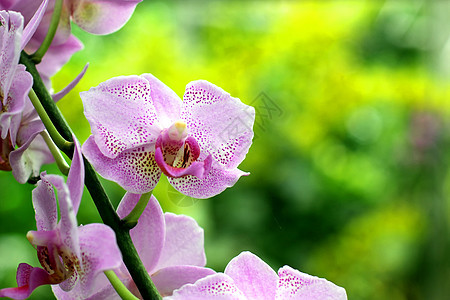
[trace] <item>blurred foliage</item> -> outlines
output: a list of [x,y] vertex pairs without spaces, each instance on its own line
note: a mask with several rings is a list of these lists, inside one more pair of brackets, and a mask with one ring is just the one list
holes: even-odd
[[[127,25],[117,33],[106,37],[91,36],[76,28],[75,33],[86,46],[55,76],[53,84],[56,91],[62,88],[89,62],[89,70],[78,86],[58,105],[81,141],[89,136],[90,128],[82,113],[83,109],[78,93],[114,76],[151,72],[182,97],[186,83],[198,79],[207,79],[257,109],[254,144],[240,168],[252,173],[231,188],[210,200],[197,200],[177,195],[164,178],[154,192],[165,210],[192,215],[204,229],[208,266],[221,271],[232,257],[246,249],[256,253],[275,269],[287,264],[304,272],[326,278],[346,288],[350,299],[446,299],[450,293],[450,245],[448,217],[450,213],[449,130],[450,107],[448,21],[449,4],[445,1],[247,1],[146,1],[138,5],[136,12]],[[34,225],[30,194],[32,186],[16,184],[9,173],[1,173],[0,185],[4,196],[0,207],[1,225],[0,248],[1,286],[13,286],[16,263],[22,261],[37,264],[24,236]],[[79,215],[79,223],[101,221],[86,191]],[[116,184],[103,181],[116,206],[124,193]],[[9,251],[11,247],[17,250],[14,259]],[[32,298],[46,297],[36,292]]]

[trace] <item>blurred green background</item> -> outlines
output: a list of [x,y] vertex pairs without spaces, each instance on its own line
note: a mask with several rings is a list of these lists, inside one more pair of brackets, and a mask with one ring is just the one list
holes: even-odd
[[[252,173],[224,192],[210,200],[195,200],[175,194],[164,179],[154,192],[165,210],[192,215],[205,230],[205,247],[209,266],[221,272],[229,260],[246,249],[258,255],[276,270],[286,264],[307,273],[325,278],[345,288],[350,299],[447,299],[450,294],[450,174],[449,170],[450,126],[450,60],[449,22],[450,4],[446,1],[166,1],[147,0],[137,6],[135,14],[123,29],[109,36],[91,36],[74,27],[74,33],[86,44],[52,80],[55,91],[61,90],[89,61],[88,72],[78,86],[58,105],[80,140],[85,141],[90,132],[78,93],[114,76],[152,73],[182,97],[186,83],[198,79],[206,79],[256,108],[255,138],[249,153],[239,168]],[[24,236],[36,227],[31,202],[32,185],[19,185],[10,174],[2,171],[0,179],[2,194],[0,209],[0,287],[15,286],[15,271],[18,263],[24,261],[38,266],[35,252]],[[81,224],[101,221],[86,191],[78,218]],[[124,191],[114,183],[103,181],[116,206]],[[49,299],[49,287],[41,287],[32,295],[32,299]],[[45,166],[51,172],[58,172],[54,166]]]

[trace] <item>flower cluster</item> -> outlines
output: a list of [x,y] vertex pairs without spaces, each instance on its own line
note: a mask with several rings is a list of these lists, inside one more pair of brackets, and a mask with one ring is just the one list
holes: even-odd
[[[57,299],[128,299],[156,297],[171,299],[347,299],[345,290],[326,280],[302,273],[288,266],[283,267],[276,273],[262,260],[250,252],[244,252],[231,260],[223,274],[206,267],[203,230],[192,218],[163,211],[158,201],[151,193],[164,173],[171,185],[182,194],[197,198],[212,197],[233,186],[241,177],[250,174],[238,169],[252,144],[255,110],[215,85],[203,80],[189,82],[182,99],[153,75],[124,76],[113,78],[80,94],[84,107],[85,116],[90,123],[92,134],[82,146],[63,119],[50,116],[50,112],[58,115],[55,103],[71,90],[86,72],[86,68],[62,91],[52,95],[50,77],[57,72],[83,44],[71,33],[71,21],[92,34],[108,34],[121,28],[130,17],[140,0],[45,0],[41,1],[19,0],[14,1],[0,0],[0,169],[11,172],[18,182],[36,184],[32,194],[37,229],[27,233],[26,237],[35,249],[41,267],[34,267],[26,263],[19,264],[16,277],[18,287],[0,289],[0,296],[24,300],[39,286],[50,285]],[[77,215],[85,184],[88,189],[105,224],[78,225]],[[117,210],[113,208],[95,173],[116,182],[126,190]],[[66,178],[42,171],[42,166],[54,160]],[[71,159],[70,168],[61,152]]]

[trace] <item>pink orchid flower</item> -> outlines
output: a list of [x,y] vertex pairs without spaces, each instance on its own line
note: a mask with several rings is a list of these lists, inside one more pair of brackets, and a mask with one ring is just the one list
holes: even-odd
[[[152,196],[146,208],[135,227],[130,232],[133,242],[144,265],[160,294],[164,296],[171,295],[172,291],[186,284],[195,282],[199,279],[215,273],[212,269],[204,268],[206,261],[204,250],[204,240],[203,229],[198,226],[194,219],[186,216],[169,213],[164,214],[156,198]],[[91,294],[87,299],[103,300],[120,299],[110,284],[105,280],[99,282],[95,288],[95,293]],[[122,200],[117,210],[120,217],[125,217],[135,206],[141,195],[127,193]],[[82,298],[83,286],[76,286],[71,292],[67,293],[57,286],[52,286],[54,293],[58,299],[71,300]],[[116,273],[123,283],[136,295],[140,296],[124,264],[116,270]]]
[[[24,19],[20,13],[13,11],[0,11],[0,62],[0,109],[0,170],[11,171],[18,182],[25,183],[32,176],[39,176],[41,165],[53,162],[53,157],[39,133],[43,131],[44,127],[28,98],[28,94],[33,83],[32,77],[19,62],[20,53],[33,36],[43,17],[49,0],[45,0],[36,8],[33,4],[28,10],[28,14],[35,13],[29,19],[27,26],[23,29]],[[63,97],[81,78],[85,74],[86,68],[68,86],[55,96],[55,101]],[[6,1],[0,0],[0,5],[5,6]]]
[[48,1],[42,3],[29,21],[27,26],[23,28],[23,18],[21,14],[13,11],[0,11],[0,62],[0,105],[1,109],[0,116],[0,170],[12,171],[16,179],[22,183],[26,182],[30,176],[38,176],[42,164],[53,162],[53,158],[41,137],[36,135],[44,129],[43,123],[38,120],[37,115],[28,99],[28,94],[32,85],[32,77],[19,62],[20,53],[31,37],[42,19]]
[[287,299],[310,300],[347,300],[346,290],[324,279],[306,274],[287,266],[280,268],[277,275],[265,262],[255,255],[249,252],[243,252],[230,261],[226,268],[224,273],[217,273],[198,280],[197,283],[184,285],[181,289],[174,291],[172,296],[163,298],[169,300],[176,300],[181,299],[185,300],[204,299],[237,299],[241,300],[250,299],[256,299],[269,300],[278,299],[282,300]]
[[197,198],[207,198],[219,194],[228,187],[233,186],[240,177],[248,174],[237,168],[247,153],[253,137],[254,109],[244,104],[238,99],[232,97],[222,89],[206,81],[201,80],[192,82],[187,85],[183,101],[170,89],[151,74],[144,74],[140,76],[124,76],[111,79],[81,94],[86,116],[91,126],[92,134],[83,146],[83,152],[99,174],[118,183],[129,192],[140,194],[148,192],[154,188],[163,172],[171,183],[181,193]]
[[[31,74],[25,71],[25,66],[19,64],[19,60],[23,33],[23,18],[21,14],[14,12],[0,11],[0,101],[1,110],[0,115],[0,121],[1,137],[4,141],[8,135],[12,145],[16,145],[16,138],[20,123],[22,112],[25,106],[25,101],[33,83]],[[6,160],[5,156],[2,160]]]
[[[75,139],[75,151],[71,167],[66,185],[62,177],[55,175],[47,175],[45,172],[41,173],[41,180],[33,191],[33,205],[35,209],[37,230],[28,232],[27,237],[30,242],[36,249],[42,268],[33,267],[25,263],[19,265],[17,273],[18,288],[6,288],[0,290],[0,297],[8,297],[16,299],[25,299],[39,286],[47,284],[58,284],[62,290],[69,291],[78,283],[86,294],[91,294],[98,281],[103,279],[99,276],[103,271],[119,267],[121,262],[121,254],[116,243],[114,231],[104,224],[91,224],[77,227],[76,215],[79,206],[84,185],[84,164],[78,143]],[[60,219],[58,223],[58,206],[55,192],[55,188],[58,196]]]

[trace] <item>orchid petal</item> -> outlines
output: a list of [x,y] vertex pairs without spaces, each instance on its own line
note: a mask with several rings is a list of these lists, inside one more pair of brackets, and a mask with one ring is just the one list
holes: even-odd
[[94,136],[90,136],[82,147],[82,152],[100,175],[105,178],[116,182],[126,190],[133,193],[140,194],[149,192],[155,187],[161,175],[161,170],[157,165],[154,158],[154,148],[150,145],[139,147],[124,151],[114,159],[109,158],[103,155],[94,140]]
[[189,134],[197,140],[203,152],[213,154],[214,160],[224,167],[229,168],[235,168],[241,163],[249,149],[252,142],[253,134],[252,129],[255,117],[255,112],[253,107],[243,104],[239,99],[231,97],[229,93],[218,87],[204,80],[201,80],[192,82],[187,85],[182,108],[181,117],[187,123],[189,130]]
[[67,185],[70,191],[70,194],[75,215],[77,214],[81,199],[84,188],[84,180],[85,176],[84,167],[84,163],[81,151],[81,147],[78,141],[74,135],[72,135],[74,142],[74,151],[72,161],[69,172],[67,180]]
[[140,76],[145,79],[149,82],[151,88],[150,95],[154,105],[158,119],[162,128],[168,128],[175,121],[179,119],[181,110],[182,102],[179,96],[172,90],[152,74],[147,73]]
[[335,283],[330,282],[325,279],[303,273],[288,266],[283,266],[278,272],[279,278],[276,296],[276,299],[300,299],[323,300],[346,300],[347,297],[345,289],[334,284]]
[[90,295],[102,285],[102,273],[107,270],[111,270],[117,268],[121,265],[122,261],[121,253],[117,245],[114,231],[109,227],[103,224],[90,224],[78,227],[79,233],[79,238],[82,255],[82,264],[83,268],[79,279],[79,283],[85,298]]
[[[124,151],[128,149],[150,143],[154,143],[167,120],[164,120],[164,114],[159,112],[167,107],[163,102],[172,103],[178,101],[181,107],[181,100],[172,93],[160,86],[164,85],[156,79],[149,81],[149,77],[129,76],[126,77],[123,76],[114,78],[102,83],[98,86],[90,89],[89,91],[80,93],[83,103],[86,117],[90,123],[92,132],[98,147],[103,154],[110,158],[114,158]],[[108,107],[107,111],[104,107]]]
[[51,183],[46,177],[44,171],[41,175],[41,180],[37,183],[37,187],[32,191],[32,199],[35,212],[36,223],[38,231],[48,231],[56,229],[58,219],[57,206],[55,193]]
[[106,0],[101,1],[93,0],[80,0],[73,3],[74,7],[72,13],[73,21],[81,28],[88,32],[96,34],[108,34],[117,31],[126,23],[133,13],[136,6],[141,0]]
[[250,299],[275,299],[276,287],[277,287],[278,277],[271,267],[258,257],[250,252],[243,252],[231,260],[228,264],[224,272],[233,279],[237,287]]
[[70,92],[79,82],[82,79],[86,72],[89,65],[89,63],[87,63],[81,72],[77,75],[75,79],[59,92],[52,95],[54,102],[57,102]]
[[[197,222],[193,218],[183,215],[177,215],[170,213],[165,213],[166,232],[164,245],[161,256],[155,270],[159,270],[167,267],[181,265],[191,265],[203,267],[206,263],[206,259],[204,249],[204,233],[202,228],[198,226]],[[152,270],[147,270],[151,273]]]
[[45,12],[49,1],[48,0],[44,0],[41,4],[36,12],[26,26],[23,31],[23,36],[21,46],[21,48],[19,49],[23,50],[35,32],[40,23]]
[[70,192],[68,187],[61,176],[55,175],[46,175],[45,173],[41,176],[41,180],[47,180],[56,188],[58,197],[60,215],[59,230],[61,241],[65,248],[68,249],[71,254],[76,257],[71,258],[72,261],[76,260],[81,261],[81,257],[78,233],[77,221],[70,196]]
[[49,274],[44,270],[40,268],[35,268],[25,263],[21,263],[18,268],[17,273],[17,282],[19,287],[15,288],[6,288],[0,290],[0,297],[9,297],[15,299],[25,299],[29,297],[33,290],[42,285],[51,284],[52,282]]
[[202,199],[214,196],[220,193],[229,187],[233,186],[241,176],[244,176],[250,174],[237,169],[238,168],[228,170],[222,168],[213,162],[210,172],[202,179],[191,175],[179,178],[167,178],[172,186],[181,193],[195,198]]
[[2,133],[2,138],[5,139],[8,132],[10,133],[12,143],[15,145],[18,131],[21,124],[22,114],[25,106],[25,102],[32,85],[32,75],[25,71],[25,67],[22,65],[16,65],[15,70],[14,77],[7,95],[5,96],[3,109],[7,111],[0,114],[0,125]]
[[40,133],[45,130],[44,124],[42,122],[39,118],[34,118],[36,119],[29,120],[28,116],[24,116],[23,115],[21,124],[17,137],[17,143],[18,145],[22,145],[29,142],[29,140],[33,140],[37,135],[39,133]]
[[[17,149],[11,152],[9,158],[14,178],[20,183],[25,183],[31,177],[38,177],[42,165],[52,163],[54,159],[49,150],[43,138],[39,135],[39,131],[34,131],[40,128],[43,129],[43,123],[39,120],[37,120],[27,125],[28,130],[35,133],[28,136],[28,140]],[[26,128],[22,127],[20,133]],[[29,135],[24,133],[24,136]]]
[[188,284],[173,292],[174,295],[164,298],[168,300],[185,300],[204,299],[241,300],[247,300],[247,298],[238,288],[232,278],[222,273],[216,273],[216,274],[208,276],[199,280],[194,284]]
[[[147,271],[155,270],[155,266],[160,258],[165,238],[165,230],[164,232],[165,222],[162,209],[157,200],[154,196],[151,196],[150,200],[141,216],[140,217],[137,224],[130,232],[131,237],[141,259]],[[121,201],[117,210],[119,217],[123,218],[129,214],[138,202],[141,195],[138,194],[126,193]]]
[[[61,300],[120,300],[122,299],[115,290],[104,275],[100,274],[99,277],[103,277],[107,281],[102,285],[99,284],[95,286],[96,291],[94,294],[87,297],[84,294],[79,284],[76,285],[70,292],[66,292],[61,289],[58,285],[52,285],[51,287],[56,299]],[[131,279],[126,280],[131,282]],[[99,280],[97,278],[97,283]]]
[[171,295],[173,291],[180,288],[186,284],[194,284],[198,280],[205,277],[216,273],[214,270],[207,268],[195,266],[189,266],[173,266],[161,269],[151,276],[151,278],[162,297]]
[[5,99],[1,99],[4,104],[7,97],[8,97],[8,93],[16,72],[16,67],[19,61],[20,53],[20,46],[22,38],[23,26],[24,21],[23,17],[20,13],[13,11],[0,11],[0,85],[0,96],[4,97]]

